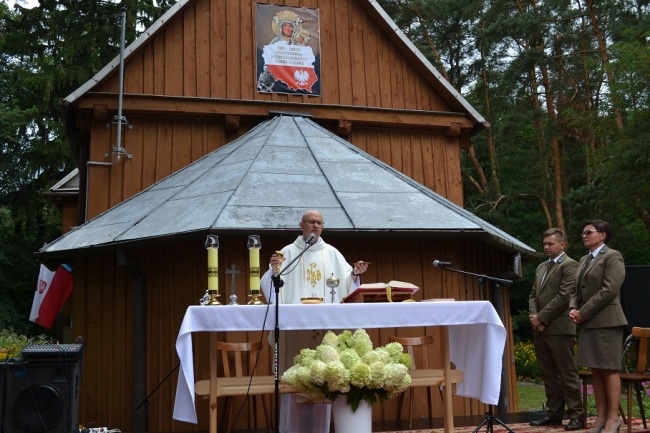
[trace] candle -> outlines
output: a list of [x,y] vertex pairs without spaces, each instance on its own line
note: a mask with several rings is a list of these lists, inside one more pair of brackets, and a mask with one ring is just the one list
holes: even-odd
[[218,236],[214,235],[208,235],[206,239],[205,246],[207,250],[207,281],[208,291],[213,292],[218,292],[218,249],[219,245]]
[[249,250],[249,275],[250,279],[249,284],[249,289],[251,294],[255,295],[259,294],[260,288],[260,275],[259,252],[261,245],[261,241],[259,235],[250,235],[248,238],[247,246]]
[[259,253],[259,248],[252,248],[249,250],[250,272],[250,289],[251,293],[259,293],[260,287],[260,276]]
[[214,248],[208,248],[208,290],[213,291],[218,291],[218,249]]

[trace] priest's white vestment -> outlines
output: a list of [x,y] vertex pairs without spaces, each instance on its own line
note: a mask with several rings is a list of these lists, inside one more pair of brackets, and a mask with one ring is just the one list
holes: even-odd
[[[324,303],[338,303],[360,285],[360,277],[355,283],[352,277],[353,268],[338,250],[320,238],[309,248],[301,235],[296,240],[282,249],[285,259],[280,270],[283,285],[279,290],[280,304],[294,304],[301,303],[301,298],[317,297],[322,298]],[[330,403],[308,401],[302,395],[286,394],[282,396],[279,425],[281,433],[328,433],[330,429]],[[314,348],[321,343],[324,334],[322,330],[306,331],[281,331],[279,343],[280,353],[278,362],[280,374],[293,364],[293,360],[302,348]],[[275,302],[275,290],[272,280],[273,272],[270,268],[261,278],[261,288],[268,302]],[[339,284],[332,296],[331,288],[327,287],[326,280],[331,277],[338,278]],[[306,251],[295,263],[290,264],[302,251]],[[273,346],[273,331],[269,336],[269,341]]]

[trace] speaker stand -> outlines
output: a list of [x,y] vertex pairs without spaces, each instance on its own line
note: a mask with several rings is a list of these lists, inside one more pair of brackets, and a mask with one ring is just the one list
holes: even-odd
[[505,428],[509,433],[516,433],[511,429],[504,423],[495,416],[494,417],[493,412],[492,405],[489,405],[489,409],[483,422],[477,426],[473,433],[479,432],[482,427],[486,425],[486,433],[493,433],[494,429],[494,423],[498,424]]

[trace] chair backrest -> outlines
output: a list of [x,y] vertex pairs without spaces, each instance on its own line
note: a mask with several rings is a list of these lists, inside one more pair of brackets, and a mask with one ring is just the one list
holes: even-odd
[[[217,350],[221,352],[222,358],[222,363],[224,371],[224,377],[244,377],[250,375],[250,370],[255,364],[258,353],[261,349],[261,341],[251,342],[231,343],[227,342],[217,341],[216,344]],[[245,355],[247,355],[247,359],[243,360]]]
[[637,367],[637,373],[643,374],[646,373],[647,358],[648,340],[650,337],[650,328],[632,327],[632,335],[638,339],[638,343],[637,350],[638,348]]
[[[400,343],[411,357],[411,363],[410,370],[421,369],[429,369],[429,358],[428,347],[434,343],[434,337],[431,335],[422,335],[424,336],[412,337],[406,337],[390,336],[388,341]],[[420,358],[421,361],[417,366],[415,361],[414,350],[415,346],[421,349]]]

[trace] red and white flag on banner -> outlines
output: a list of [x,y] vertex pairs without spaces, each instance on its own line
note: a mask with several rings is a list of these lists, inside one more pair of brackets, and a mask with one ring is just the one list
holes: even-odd
[[58,313],[69,296],[72,292],[73,285],[72,268],[68,264],[63,264],[58,267],[56,271],[51,271],[46,266],[41,265],[35,294],[29,320],[39,325],[49,329],[52,325]]
[[314,68],[315,56],[311,47],[305,46],[289,45],[281,41],[264,46],[263,55],[265,65],[273,76],[275,80],[281,81],[292,90],[305,90],[311,93],[313,85],[319,80]]

